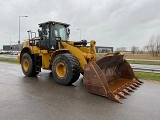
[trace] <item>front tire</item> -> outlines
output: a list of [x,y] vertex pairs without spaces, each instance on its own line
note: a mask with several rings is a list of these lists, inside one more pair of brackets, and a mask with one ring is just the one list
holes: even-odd
[[70,85],[76,81],[77,81],[80,75],[80,65],[77,59],[72,55],[68,53],[64,53],[66,54],[61,54],[57,55],[53,61],[52,66],[52,71],[53,79],[54,79],[56,83],[63,85]]
[[25,76],[32,77],[30,76],[35,76],[40,72],[36,72],[35,69],[32,58],[31,57],[28,53],[24,53],[21,60],[21,64],[22,70]]

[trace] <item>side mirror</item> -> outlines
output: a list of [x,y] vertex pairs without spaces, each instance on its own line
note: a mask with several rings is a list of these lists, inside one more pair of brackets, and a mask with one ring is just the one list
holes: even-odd
[[67,28],[67,33],[68,37],[70,34],[70,30],[71,29]]

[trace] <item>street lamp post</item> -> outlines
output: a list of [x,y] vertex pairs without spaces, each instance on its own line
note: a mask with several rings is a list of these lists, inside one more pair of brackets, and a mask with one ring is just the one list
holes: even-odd
[[81,39],[81,29],[77,28],[80,32],[80,41]]
[[23,17],[29,17],[27,16],[19,16],[19,42],[18,40],[19,47],[19,51],[21,51],[21,47],[20,38],[20,18]]

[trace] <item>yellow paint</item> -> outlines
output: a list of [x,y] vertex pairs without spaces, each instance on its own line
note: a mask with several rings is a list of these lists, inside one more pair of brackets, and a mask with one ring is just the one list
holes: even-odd
[[83,52],[88,53],[90,52],[88,48],[83,46],[81,47],[82,46],[78,47],[79,50]]
[[42,56],[42,68],[45,69],[50,70],[50,65],[51,63],[50,62],[51,58],[49,53],[47,54],[40,53],[39,55]]
[[65,76],[67,72],[67,70],[65,64],[63,62],[59,62],[58,64],[57,62],[56,68],[56,72],[59,77],[65,77]]
[[82,51],[81,51],[76,47],[70,45],[65,42],[62,43],[65,48],[69,50],[69,52],[77,58],[79,62],[82,69],[84,70],[84,65],[88,63],[87,62],[84,56],[83,55]]
[[20,53],[19,55],[18,53],[17,58],[18,63],[20,63]]
[[[25,47],[30,49],[32,54],[39,54],[39,56],[42,56],[42,68],[45,69],[49,70],[50,68],[50,63],[51,65],[50,61],[51,57],[50,59],[50,53],[48,53],[48,50],[40,50],[40,48],[36,46],[30,46],[29,41],[30,40],[26,40],[23,44],[23,48],[25,48]],[[17,56],[17,60],[20,64],[20,55]]]
[[89,64],[91,64],[96,61],[96,51],[95,46],[96,42],[93,40],[91,40],[90,43],[90,49],[89,47],[90,51],[90,54],[92,54],[92,58],[89,60]]
[[29,40],[26,40],[24,41],[22,47],[23,45],[23,49],[25,47],[29,47],[30,45],[29,44]]
[[73,46],[74,43],[72,42],[64,42],[60,43],[62,44],[64,48],[68,49],[71,54],[75,56],[78,60],[83,71],[84,69],[84,65],[87,64],[87,60],[88,58],[88,63],[91,64],[96,61],[96,54],[95,45],[95,41],[93,40],[90,41],[90,46],[89,48],[82,46]]
[[38,50],[38,53],[44,54],[48,54],[48,50]]
[[22,62],[24,70],[27,72],[29,68],[29,63],[27,59],[24,59],[23,64]]
[[[50,69],[50,67],[52,63],[53,58],[58,54],[62,54],[67,52],[68,54],[68,52],[75,56],[78,60],[80,64],[81,69],[84,70],[84,65],[88,63],[91,64],[96,61],[96,54],[95,45],[95,41],[91,40],[90,43],[90,47],[83,46],[79,45],[78,46],[74,46],[74,42],[72,41],[58,41],[58,43],[59,49],[55,51],[49,52],[47,51],[49,50],[40,50],[40,48],[36,46],[30,46],[29,41],[30,40],[26,40],[23,44],[23,48],[26,47],[27,47],[31,50],[31,54],[39,54],[39,56],[42,56],[42,68],[45,69]],[[20,61],[20,56],[19,57],[18,55],[17,60]]]

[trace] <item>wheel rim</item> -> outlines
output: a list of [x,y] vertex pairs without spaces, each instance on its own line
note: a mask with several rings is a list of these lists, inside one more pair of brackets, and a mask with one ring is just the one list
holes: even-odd
[[63,62],[59,62],[56,66],[56,72],[59,77],[64,77],[65,76],[67,71],[66,66]]
[[27,59],[26,58],[23,62],[23,67],[25,71],[28,71],[29,67],[29,63]]

